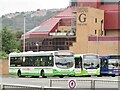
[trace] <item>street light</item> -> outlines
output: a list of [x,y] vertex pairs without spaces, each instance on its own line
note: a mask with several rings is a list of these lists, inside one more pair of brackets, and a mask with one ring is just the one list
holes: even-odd
[[99,42],[99,35],[97,35],[96,37],[97,43],[96,41],[97,46],[96,48],[96,52],[98,55],[99,46],[98,48]]
[[102,36],[103,34],[103,30],[102,32],[103,26],[103,20],[101,20],[101,30],[98,30],[98,33],[96,37],[97,43],[96,41],[97,47],[95,48],[97,48],[96,52],[98,55],[99,51],[99,36]]
[[37,41],[36,43],[37,49],[37,53],[39,50],[39,45]]
[[26,30],[25,26],[26,22],[25,24],[26,18],[25,14],[24,16],[24,34],[23,45],[23,52],[25,52],[25,28]]

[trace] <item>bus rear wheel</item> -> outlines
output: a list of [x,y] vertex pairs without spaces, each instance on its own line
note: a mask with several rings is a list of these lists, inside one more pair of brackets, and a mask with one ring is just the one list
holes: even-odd
[[62,75],[63,76],[58,76],[61,78],[65,77]]
[[41,72],[42,79],[43,78],[45,78],[46,77],[43,69]]

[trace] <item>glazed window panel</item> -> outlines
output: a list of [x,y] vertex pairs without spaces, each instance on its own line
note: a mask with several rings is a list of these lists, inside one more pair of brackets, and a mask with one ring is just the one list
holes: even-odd
[[110,4],[120,4],[120,1],[118,0],[101,0],[101,5]]

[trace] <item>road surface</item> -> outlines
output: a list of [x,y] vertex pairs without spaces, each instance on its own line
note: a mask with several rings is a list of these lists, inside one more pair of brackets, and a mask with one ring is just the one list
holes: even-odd
[[[34,86],[39,87],[52,87],[65,88],[69,88],[69,84],[70,80],[74,80],[75,82],[75,86],[76,84],[75,88],[89,88],[93,87],[98,88],[119,88],[120,84],[120,82],[118,82],[120,78],[120,77],[116,76],[118,77],[94,77],[96,76],[90,77],[63,77],[65,78],[53,77],[44,78],[38,77],[40,78],[25,77],[19,78],[15,76],[2,76],[0,77],[1,79],[1,83],[3,84],[22,85]],[[73,84],[74,86],[74,83]]]

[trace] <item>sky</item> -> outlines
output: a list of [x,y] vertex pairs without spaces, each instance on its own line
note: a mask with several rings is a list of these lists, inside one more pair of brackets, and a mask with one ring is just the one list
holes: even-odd
[[8,13],[22,12],[27,11],[34,11],[38,9],[46,9],[61,8],[67,8],[65,7],[69,6],[69,0],[0,0],[0,16],[4,15]]

